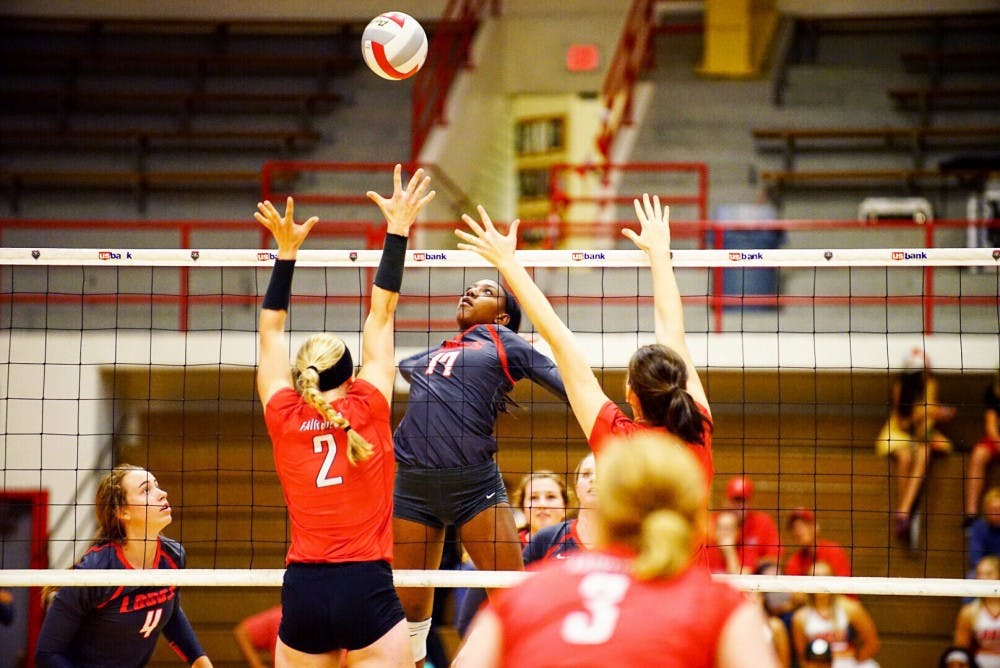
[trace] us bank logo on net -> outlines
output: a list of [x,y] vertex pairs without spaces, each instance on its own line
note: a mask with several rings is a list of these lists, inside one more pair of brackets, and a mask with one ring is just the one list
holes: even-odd
[[921,252],[892,251],[891,255],[891,259],[895,261],[910,260],[926,260],[927,256],[926,252],[920,251]]
[[420,262],[434,260],[448,260],[445,252],[413,252],[413,260],[416,262]]
[[257,253],[257,257],[258,261],[263,261],[261,262],[272,260],[277,260],[276,253],[271,252],[263,251]]
[[[123,259],[122,253],[111,251],[99,251],[98,256],[99,259],[104,261],[113,260],[119,260]],[[132,259],[132,255],[130,251],[126,251],[124,257],[126,259]]]
[[763,254],[759,252],[748,253],[731,251],[728,255],[730,261],[739,262],[737,261],[758,260],[763,260]]
[[591,253],[589,252],[573,252],[570,258],[574,261],[597,260],[605,260],[606,257],[604,252]]

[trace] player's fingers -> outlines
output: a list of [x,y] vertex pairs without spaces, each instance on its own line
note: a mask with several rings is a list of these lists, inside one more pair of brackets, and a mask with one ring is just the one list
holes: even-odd
[[471,229],[475,232],[477,236],[482,236],[484,233],[482,226],[473,218],[467,214],[463,214],[462,219],[470,229]]
[[518,236],[518,230],[520,223],[520,219],[516,219],[511,222],[509,227],[507,236],[512,238],[516,241],[519,237]]
[[428,193],[419,201],[418,206],[422,208],[424,206],[428,203],[433,200],[436,195],[436,191],[433,190]]
[[407,185],[406,192],[409,193],[413,193],[419,185],[424,174],[423,168],[418,168],[411,177]]
[[306,220],[303,224],[304,230],[303,230],[305,234],[308,234],[314,226],[318,223],[319,219],[317,216],[313,216]]
[[477,211],[479,212],[482,223],[484,228],[489,231],[495,231],[495,228],[491,219],[488,213],[483,205],[477,205]]
[[394,192],[400,192],[402,189],[401,181],[402,167],[401,163],[397,163],[394,168],[393,177]]
[[291,223],[294,223],[294,202],[292,196],[288,196],[286,200],[285,220]]
[[643,209],[639,199],[637,197],[634,201],[634,206],[636,214],[638,219],[642,224],[646,224],[647,220],[644,209]]
[[628,228],[622,228],[622,234],[630,240],[637,245],[639,244],[639,238],[637,234],[632,230]]

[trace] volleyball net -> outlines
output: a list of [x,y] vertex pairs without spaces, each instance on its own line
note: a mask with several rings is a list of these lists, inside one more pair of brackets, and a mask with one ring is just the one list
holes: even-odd
[[[3,554],[0,587],[105,583],[277,587],[289,539],[289,525],[255,386],[257,317],[275,253],[265,250],[42,249],[0,248],[0,397]],[[739,577],[740,587],[773,591],[839,591],[948,596],[998,594],[997,584],[963,580],[969,565],[962,524],[966,453],[982,434],[982,394],[1000,363],[1000,253],[991,249],[773,249],[769,250],[676,250],[673,257],[684,303],[689,346],[703,377],[715,420],[712,508],[724,508],[727,479],[749,475],[756,489],[749,504],[784,526],[792,510],[803,507],[815,513],[821,536],[845,546],[855,575],[849,585],[835,578]],[[638,346],[653,341],[652,294],[644,253],[624,250],[521,251],[519,255],[585,350],[609,397],[623,404],[627,359]],[[149,468],[168,492],[175,519],[165,533],[185,544],[189,572],[141,572],[89,575],[64,571],[84,552],[94,532],[93,503],[97,480],[114,465],[126,462]],[[954,443],[954,452],[935,457],[919,503],[923,532],[915,548],[894,541],[890,520],[897,492],[890,459],[875,455],[874,440],[888,414],[892,382],[915,346],[925,351],[940,382],[942,402],[956,406],[957,418],[942,427]],[[316,330],[337,333],[357,355],[378,251],[300,251],[288,321],[291,350]],[[397,360],[456,335],[455,306],[467,285],[498,273],[474,254],[451,250],[410,250],[397,317]],[[512,393],[516,406],[497,423],[498,461],[509,490],[531,470],[550,469],[568,478],[589,449],[567,404],[523,380]],[[418,586],[508,586],[522,574],[398,571],[398,582]],[[406,409],[407,384],[399,379],[393,408],[396,421]],[[795,547],[782,531],[785,553]]]

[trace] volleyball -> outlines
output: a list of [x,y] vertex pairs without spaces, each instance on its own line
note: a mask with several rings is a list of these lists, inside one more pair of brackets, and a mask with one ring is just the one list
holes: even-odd
[[405,13],[393,11],[381,14],[370,21],[362,33],[362,52],[365,62],[374,73],[383,78],[391,80],[400,80],[413,76],[422,66],[426,58],[428,46],[426,34],[419,22]]

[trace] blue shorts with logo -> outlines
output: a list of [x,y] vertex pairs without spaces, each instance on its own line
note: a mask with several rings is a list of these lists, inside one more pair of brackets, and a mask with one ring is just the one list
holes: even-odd
[[483,511],[499,504],[508,502],[508,496],[500,472],[494,460],[488,460],[482,463],[463,467],[446,469],[431,469],[407,466],[402,464],[397,465],[394,492],[394,516],[428,526],[440,528],[452,525],[461,526]]

